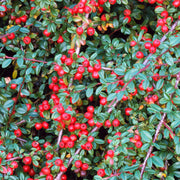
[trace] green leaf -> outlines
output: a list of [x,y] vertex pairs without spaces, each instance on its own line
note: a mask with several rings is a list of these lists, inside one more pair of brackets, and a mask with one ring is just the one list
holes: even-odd
[[119,26],[119,22],[116,18],[113,20],[113,24],[114,28],[118,28]]
[[79,93],[74,93],[72,97],[72,102],[73,104],[77,102],[79,99]]
[[119,102],[122,98],[124,94],[124,91],[120,91],[120,93],[119,91],[117,95],[117,99]]
[[164,79],[161,79],[157,82],[156,87],[157,90],[161,89],[164,83]]
[[138,41],[140,41],[141,40],[144,33],[144,30],[141,30],[138,37]]
[[19,31],[23,33],[29,33],[31,31],[27,28],[23,27],[22,28],[21,27]]
[[3,6],[2,6],[0,6],[0,11],[3,11],[4,13],[5,9]]
[[178,143],[177,145],[176,143],[175,149],[177,154],[180,154],[180,143]]
[[180,35],[176,35],[178,36],[172,36],[169,38],[170,44],[170,46],[174,46],[180,43]]
[[7,67],[11,64],[12,60],[13,59],[7,59],[5,60],[4,60],[2,64],[2,68],[6,68]]
[[22,66],[24,61],[23,58],[18,58],[17,61],[18,66],[21,67]]
[[138,69],[132,68],[134,69],[129,70],[125,75],[124,80],[127,81],[128,81],[132,78],[134,78],[132,77],[138,73]]
[[17,113],[21,114],[25,114],[27,111],[27,109],[20,107],[16,109]]
[[107,100],[107,101],[111,101],[111,100],[115,99],[115,98],[117,94],[118,93],[112,93],[108,95]]
[[158,7],[156,8],[155,9],[155,13],[160,13],[164,11],[164,8],[162,7]]
[[7,108],[13,106],[14,102],[13,100],[7,100],[4,104],[4,108]]
[[104,144],[104,140],[100,139],[95,139],[94,142],[98,144]]
[[10,29],[9,28],[7,32],[9,33],[13,33],[19,30],[20,26],[16,25],[17,26],[12,26]]
[[30,95],[30,92],[28,90],[24,89],[22,89],[21,92],[23,95],[28,96]]
[[95,94],[98,95],[100,94],[103,88],[103,86],[99,86],[96,90]]
[[118,75],[124,75],[124,70],[120,68],[116,68],[115,70],[114,68],[114,72]]
[[92,178],[95,180],[102,180],[102,177],[101,177],[97,175],[96,175]]
[[149,132],[144,130],[145,131],[141,131],[140,133],[142,138],[145,142],[151,142],[152,140],[152,136]]
[[83,85],[79,85],[75,86],[76,87],[72,90],[79,91],[86,89],[85,88],[85,86]]
[[86,92],[86,96],[89,98],[93,93],[93,88],[88,88]]
[[157,167],[164,167],[164,165],[163,161],[160,157],[156,156],[153,156],[152,159],[153,164]]
[[139,164],[136,164],[132,166],[125,166],[123,169],[123,171],[131,171],[131,172],[137,169],[138,167],[139,169]]

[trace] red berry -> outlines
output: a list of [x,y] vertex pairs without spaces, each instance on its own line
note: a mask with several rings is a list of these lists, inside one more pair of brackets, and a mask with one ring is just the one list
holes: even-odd
[[100,99],[100,104],[102,105],[106,105],[107,103],[107,99],[108,98],[104,97]]
[[49,151],[46,155],[46,159],[49,160],[51,160],[53,157],[53,153],[52,155]]
[[47,37],[48,37],[52,34],[51,33],[47,31],[47,30],[46,28],[43,32],[43,34]]
[[43,121],[42,123],[42,127],[45,129],[48,129],[49,128],[49,124],[47,122]]
[[39,146],[39,142],[35,141],[32,142],[32,147],[35,148],[37,148]]
[[137,43],[136,41],[131,41],[130,44],[130,46],[134,47]]
[[7,36],[9,40],[13,40],[15,38],[15,34],[13,33],[8,34]]
[[85,171],[88,169],[89,165],[87,163],[83,163],[81,167],[82,170]]
[[140,59],[144,57],[144,54],[140,51],[139,50],[136,54],[136,56],[139,60]]
[[87,29],[87,33],[89,36],[93,36],[95,32],[95,29],[92,27],[88,27]]
[[28,156],[23,158],[23,163],[26,165],[30,165],[32,161],[32,158]]
[[143,144],[140,140],[136,142],[135,145],[137,148],[141,148]]
[[22,136],[22,132],[21,129],[18,129],[14,131],[14,135],[17,137],[18,137]]
[[82,161],[80,160],[76,160],[75,162],[75,166],[76,168],[80,168],[82,165]]
[[130,16],[131,14],[131,10],[127,9],[125,9],[123,13],[124,13],[125,16]]
[[41,170],[44,175],[49,175],[51,172],[49,168],[47,167],[43,167]]
[[128,116],[130,116],[130,114],[132,110],[132,108],[126,108],[125,110],[125,114]]
[[160,43],[161,44],[160,40],[156,39],[153,41],[153,46],[155,47],[159,47]]
[[97,175],[101,176],[102,177],[106,175],[106,174],[104,169],[100,169],[97,171]]
[[43,125],[42,127],[42,123],[35,123],[35,127],[37,131],[38,130],[42,129]]
[[82,35],[84,30],[83,29],[82,27],[78,27],[76,30],[76,32],[78,35]]
[[126,22],[129,23],[131,22],[131,17],[130,16],[126,16],[122,19],[126,20],[125,19],[129,20]]
[[65,42],[64,41],[63,37],[60,35],[57,41],[58,44],[61,43]]

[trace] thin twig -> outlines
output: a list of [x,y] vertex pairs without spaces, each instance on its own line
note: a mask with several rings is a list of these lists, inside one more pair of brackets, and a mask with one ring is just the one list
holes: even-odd
[[[153,142],[154,144],[159,134],[159,132],[162,126],[166,116],[166,113],[164,113],[161,120],[158,125],[156,130],[155,135],[153,139]],[[143,178],[143,174],[146,166],[147,161],[153,149],[153,145],[151,145],[147,153],[146,157],[142,166],[141,173],[141,179]],[[180,73],[178,73],[175,85],[175,89],[179,88],[178,87],[178,85],[180,81]],[[170,96],[172,97],[174,93],[173,92]]]
[[61,129],[58,136],[57,145],[58,146],[56,150],[58,151],[59,149],[59,144],[61,140],[63,132],[63,129]]

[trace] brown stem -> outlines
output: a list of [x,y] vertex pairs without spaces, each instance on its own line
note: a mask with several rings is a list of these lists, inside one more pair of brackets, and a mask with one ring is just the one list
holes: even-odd
[[175,135],[175,134],[172,130],[167,124],[164,120],[163,124],[171,133],[174,137]]
[[16,125],[20,125],[26,122],[26,120],[22,120],[22,121],[16,123]]
[[[23,60],[31,61],[36,62],[47,64],[49,62],[35,59],[23,58]],[[0,57],[1,58],[11,59],[14,60],[18,59],[18,57],[14,57],[7,56],[3,57]],[[54,61],[52,64],[56,64]]]
[[[155,135],[153,139],[153,142],[154,144],[158,136],[159,132],[161,128],[164,123],[163,123],[166,116],[166,113],[164,113],[161,120],[158,125],[156,130]],[[142,166],[141,173],[141,179],[143,178],[143,174],[146,166],[147,161],[153,149],[153,145],[151,145],[149,149],[143,164]],[[175,85],[175,89],[179,88],[178,87],[178,85],[180,81],[180,73],[178,73]],[[173,94],[172,92],[171,96],[171,98]]]
[[58,146],[56,150],[58,151],[59,149],[59,143],[60,143],[63,132],[63,129],[61,129],[58,136],[57,145]]
[[[146,157],[142,166],[141,173],[141,180],[143,176],[143,175],[146,165],[147,161],[150,156],[153,149],[153,145],[151,145],[147,153]],[[156,131],[155,135],[153,139],[153,142],[154,144],[157,138],[162,125],[166,116],[166,113],[164,113],[161,120],[158,125]]]

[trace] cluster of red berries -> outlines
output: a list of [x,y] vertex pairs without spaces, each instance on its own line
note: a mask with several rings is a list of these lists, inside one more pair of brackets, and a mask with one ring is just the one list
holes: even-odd
[[76,140],[77,140],[77,136],[75,134],[71,134],[73,135],[69,135],[71,136],[69,137],[66,135],[63,136],[60,143],[59,144],[60,148],[73,148]]
[[41,130],[42,128],[47,129],[49,128],[49,123],[45,121],[41,122],[43,123],[39,122],[35,123],[35,129],[37,130]]
[[87,68],[88,72],[92,73],[92,78],[97,79],[99,78],[99,74],[98,73],[101,69],[101,64],[100,60],[96,60],[98,63],[94,65],[94,67],[89,65]]
[[[88,3],[87,0],[80,0],[80,1],[77,5],[72,8],[67,8],[68,10],[72,15],[76,14],[80,13],[78,14],[84,14],[82,13],[88,14],[92,12],[96,12],[97,9],[98,11],[98,13],[102,13],[103,12],[103,8],[102,5],[106,2],[108,1],[106,0],[98,0],[98,2],[94,1],[96,0],[90,0]],[[116,3],[116,0],[109,0],[109,2],[112,6],[113,5]]]
[[[76,160],[74,164],[77,169],[80,169],[80,167],[82,171],[84,171],[88,170],[89,166],[87,163],[82,163],[82,161],[80,160]],[[77,174],[77,171],[76,172]]]
[[44,100],[40,106],[39,104],[39,107],[40,113],[39,113],[41,117],[44,117],[43,112],[49,110],[50,109],[50,105],[48,101],[46,100]]
[[[143,86],[143,79],[139,85],[139,89],[142,91],[144,91],[145,90]],[[146,90],[148,92],[152,92],[154,88],[153,87],[152,85],[151,87],[147,87]]]
[[109,119],[105,121],[104,124],[105,127],[110,128],[111,126],[116,127],[120,126],[120,121],[118,119],[114,119],[111,124],[111,121]]
[[53,76],[52,79],[52,83],[49,84],[49,89],[50,89],[55,93],[59,93],[57,92],[61,89],[66,89],[67,87],[67,86],[64,82],[62,78],[58,79],[57,76]]
[[141,136],[140,136],[136,134],[135,134],[133,138],[130,138],[130,142],[134,143],[137,148],[141,148],[143,144],[141,140]]
[[124,12],[123,12],[125,17],[123,18],[126,19],[127,19],[127,23],[130,23],[131,21],[131,16],[130,18],[131,12],[131,10],[127,9],[125,9]]
[[158,101],[158,95],[154,94],[156,95],[148,95],[148,96],[144,98],[147,103],[149,104],[153,104]]
[[11,14],[11,17],[10,17],[12,21],[16,21],[14,22],[18,25],[22,23],[26,23],[27,19],[27,15],[24,15],[20,17],[12,16]]

